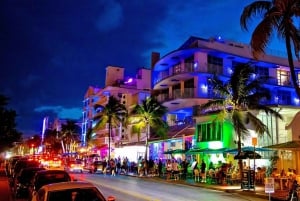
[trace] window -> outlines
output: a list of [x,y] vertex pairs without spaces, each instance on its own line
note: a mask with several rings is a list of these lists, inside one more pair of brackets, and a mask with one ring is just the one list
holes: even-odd
[[222,139],[222,132],[223,134],[222,126],[223,126],[221,122],[206,122],[208,123],[199,124],[198,127],[198,142],[216,141],[221,141]]
[[278,69],[277,71],[277,75],[278,85],[287,86],[285,85],[290,85],[290,75],[289,71],[281,69]]
[[209,55],[208,56],[208,66],[207,66],[209,74],[210,73],[219,74],[223,74],[223,59],[221,58],[216,57]]
[[181,73],[181,67],[180,63],[176,65],[173,67],[173,74],[176,74]]

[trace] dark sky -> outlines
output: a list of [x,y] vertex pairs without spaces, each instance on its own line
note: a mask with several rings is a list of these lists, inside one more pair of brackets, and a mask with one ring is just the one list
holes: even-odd
[[1,68],[0,77],[0,93],[10,98],[9,108],[15,109],[19,115],[17,119],[18,129],[26,135],[41,134],[42,120],[44,116],[72,119],[80,119],[82,112],[82,100],[89,85],[103,87],[105,70],[108,65],[119,66],[126,68],[126,75],[135,75],[137,68],[142,67],[150,67],[150,58],[151,52],[159,52],[163,55],[177,48],[191,36],[206,38],[221,35],[224,39],[248,43],[251,35],[251,26],[249,33],[241,30],[239,23],[239,18],[244,6],[253,1],[247,0],[215,0],[209,1],[193,0],[90,0],[0,0],[0,64]]

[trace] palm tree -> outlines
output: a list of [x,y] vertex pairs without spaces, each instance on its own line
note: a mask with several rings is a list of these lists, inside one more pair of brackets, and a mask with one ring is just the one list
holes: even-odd
[[57,131],[56,129],[52,130],[51,129],[47,129],[45,132],[44,140],[43,143],[46,148],[46,152],[50,152],[52,154],[57,154],[61,152],[62,151],[62,147],[61,144],[60,139],[57,138]]
[[162,118],[167,112],[167,108],[158,102],[158,100],[153,96],[151,96],[142,101],[143,102],[139,105],[140,104],[135,105],[129,118],[129,123],[134,125],[133,126],[133,132],[137,132],[139,136],[142,129],[146,129],[146,137],[145,144],[146,148],[145,153],[145,159],[147,159],[148,145],[148,140],[150,137],[150,128],[154,128],[157,134],[161,136],[162,138],[167,132],[167,126],[165,120],[164,122]]
[[[200,107],[201,111],[205,113],[212,111],[217,113],[217,118],[223,120],[228,119],[233,125],[237,137],[238,155],[241,151],[242,141],[248,134],[247,124],[251,126],[260,137],[265,133],[270,134],[268,128],[261,120],[257,118],[254,112],[264,111],[267,114],[275,115],[275,117],[282,118],[278,112],[267,106],[262,104],[262,102],[270,98],[270,91],[263,87],[263,83],[269,78],[267,77],[258,76],[254,79],[251,77],[255,74],[253,68],[248,64],[239,64],[235,67],[231,76],[227,82],[224,82],[217,77],[210,79],[214,92],[220,98],[208,101],[208,102]],[[240,175],[242,175],[243,166],[241,158],[239,162]]]
[[61,140],[63,149],[66,153],[70,153],[70,152],[74,151],[74,146],[78,141],[79,143],[79,130],[80,130],[79,126],[77,126],[75,121],[71,120],[67,120],[66,123],[67,124],[62,124],[61,133]]
[[112,128],[117,126],[124,121],[127,116],[127,110],[125,106],[126,105],[121,104],[119,100],[115,97],[114,96],[110,96],[108,102],[105,106],[99,105],[95,105],[96,112],[97,111],[98,111],[93,120],[97,120],[97,124],[93,127],[93,131],[95,132],[104,128],[107,123],[108,123],[109,130],[108,155],[108,161],[110,160],[111,148],[111,146]]
[[250,44],[252,49],[252,53],[255,59],[259,59],[259,55],[263,54],[267,45],[270,41],[273,32],[277,32],[278,38],[285,40],[285,43],[288,57],[288,61],[293,85],[298,96],[300,99],[300,91],[299,84],[297,81],[297,74],[294,67],[292,51],[292,45],[293,45],[296,57],[299,61],[300,39],[300,34],[297,28],[293,23],[293,19],[300,16],[300,2],[297,0],[278,0],[262,1],[258,0],[245,7],[240,18],[241,27],[247,31],[248,29],[248,23],[251,19],[253,17],[257,15],[263,16],[262,20],[256,27],[252,35]]

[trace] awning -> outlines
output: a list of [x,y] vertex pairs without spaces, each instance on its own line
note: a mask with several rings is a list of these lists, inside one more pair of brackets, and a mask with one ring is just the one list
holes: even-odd
[[186,153],[186,150],[180,149],[176,149],[172,150],[168,150],[163,153],[165,154],[182,154]]
[[228,149],[224,148],[217,149],[205,148],[201,149],[195,148],[197,149],[191,149],[186,152],[187,155],[200,154],[200,153],[207,154],[219,153],[223,153]]
[[267,146],[264,148],[274,149],[289,150],[298,150],[299,152],[300,148],[300,141],[289,141],[287,142],[278,144]]
[[[255,147],[255,151],[261,152],[270,151],[274,151],[270,149],[265,147]],[[242,151],[252,151],[252,152],[254,151],[254,147],[252,146],[244,146],[246,147],[242,147],[241,150]],[[238,149],[236,148],[232,149],[228,149],[223,152],[227,153],[236,154],[238,153]]]

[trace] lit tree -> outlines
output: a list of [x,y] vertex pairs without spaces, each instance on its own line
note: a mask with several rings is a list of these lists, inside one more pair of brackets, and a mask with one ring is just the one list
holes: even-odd
[[127,114],[127,110],[125,106],[126,105],[121,104],[120,101],[113,96],[110,96],[108,102],[105,106],[99,105],[95,105],[95,110],[96,108],[97,113],[94,118],[95,121],[97,121],[96,125],[93,127],[93,131],[96,132],[105,128],[105,127],[107,123],[109,128],[108,131],[108,135],[109,139],[108,146],[108,160],[110,160],[111,156],[111,143],[112,131],[113,127],[116,127],[126,119]]
[[148,140],[150,137],[150,128],[154,128],[152,129],[155,130],[155,133],[162,137],[166,135],[168,127],[166,123],[162,118],[167,112],[167,108],[160,103],[159,104],[158,100],[153,96],[150,97],[143,100],[141,104],[135,105],[131,114],[129,118],[129,123],[133,125],[131,130],[139,135],[143,129],[146,129],[146,137],[145,144],[146,148],[145,153],[145,159],[148,159]]
[[[238,64],[234,69],[232,74],[228,81],[224,82],[216,76],[212,79],[210,79],[214,92],[219,98],[214,99],[209,101],[205,104],[201,105],[200,109],[205,114],[212,112],[217,113],[217,120],[223,120],[228,119],[233,125],[237,138],[238,154],[240,154],[242,149],[242,139],[248,135],[247,125],[251,125],[259,137],[266,133],[270,136],[268,128],[261,120],[257,118],[254,112],[262,111],[266,113],[282,119],[281,115],[276,111],[261,103],[270,98],[270,91],[262,86],[268,78],[268,77],[257,76],[254,80],[252,77],[254,70],[249,64]],[[242,160],[239,158],[239,165],[240,175],[242,175],[243,167]]]

